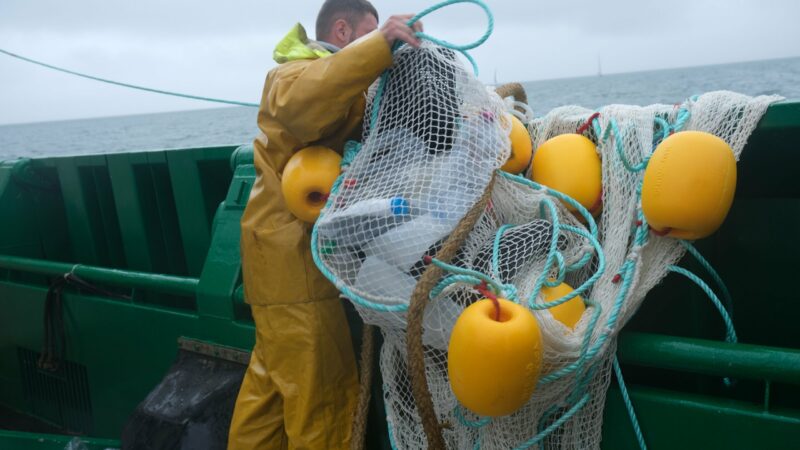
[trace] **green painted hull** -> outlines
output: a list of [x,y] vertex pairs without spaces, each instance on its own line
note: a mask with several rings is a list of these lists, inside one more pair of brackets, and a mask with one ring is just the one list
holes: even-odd
[[[219,147],[148,152],[47,158],[0,162],[0,408],[34,418],[64,432],[61,437],[22,431],[0,431],[0,448],[64,448],[71,434],[93,437],[89,449],[117,445],[125,422],[134,409],[161,380],[178,353],[178,339],[182,337],[247,351],[253,346],[254,330],[248,307],[242,300],[239,249],[239,220],[255,175],[251,148]],[[733,317],[742,345],[720,344],[725,329],[704,293],[680,277],[670,277],[653,291],[620,338],[619,358],[649,448],[793,448],[800,440],[800,298],[792,286],[800,250],[800,183],[795,172],[800,166],[800,102],[786,102],[772,106],[749,142],[740,163],[737,198],[723,228],[697,245],[727,282],[735,300]],[[127,298],[68,289],[64,291],[65,364],[56,374],[37,368],[36,361],[43,346],[43,312],[50,281],[68,271]],[[602,447],[612,449],[639,448],[618,390],[612,383],[605,415]],[[389,447],[378,391],[374,392],[368,448]],[[722,375],[737,379],[735,386],[727,389],[721,382]],[[680,264],[701,273],[688,259]],[[353,319],[354,335],[359,336],[357,321]]]

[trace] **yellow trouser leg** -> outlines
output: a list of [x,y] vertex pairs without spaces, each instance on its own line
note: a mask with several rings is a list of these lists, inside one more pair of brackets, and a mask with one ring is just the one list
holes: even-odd
[[[356,368],[348,326],[339,298],[329,300],[252,307],[257,333],[257,341],[253,357],[258,350],[265,372],[254,370],[252,360],[238,397],[229,439],[229,449],[239,449],[233,444],[240,442],[236,435],[260,430],[264,433],[257,438],[241,442],[255,442],[250,448],[281,448],[284,432],[290,449],[345,449],[349,447],[353,413],[356,405],[358,392]],[[262,384],[263,400],[252,400],[249,395],[243,397],[246,388],[250,389],[249,378]],[[283,423],[281,433],[277,433],[273,424],[276,415]],[[278,391],[280,402],[270,401],[273,389]],[[270,407],[277,405],[282,408],[282,413]],[[246,425],[257,422],[262,427]]]
[[283,410],[283,401],[275,385],[268,376],[268,372],[263,359],[264,342],[257,332],[255,346],[237,398],[229,432],[228,450],[244,450],[269,449],[284,450],[288,448],[288,439],[285,433],[282,414]]

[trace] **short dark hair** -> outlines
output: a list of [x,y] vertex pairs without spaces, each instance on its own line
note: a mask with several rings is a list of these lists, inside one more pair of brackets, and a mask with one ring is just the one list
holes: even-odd
[[378,20],[378,13],[374,6],[367,0],[325,0],[318,14],[316,22],[316,38],[319,40],[328,35],[334,22],[339,19],[345,19],[351,27],[355,28],[359,21],[367,14],[371,14]]

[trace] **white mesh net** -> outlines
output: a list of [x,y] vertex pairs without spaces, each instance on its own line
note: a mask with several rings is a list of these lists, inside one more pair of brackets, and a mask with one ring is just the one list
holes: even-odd
[[[434,290],[423,320],[427,381],[439,421],[452,425],[442,431],[448,448],[536,448],[599,448],[604,402],[617,335],[648,292],[684,252],[678,240],[650,235],[642,224],[637,191],[644,173],[626,168],[642,163],[668,130],[703,130],[724,139],[732,148],[737,158],[766,108],[776,97],[752,98],[728,92],[712,92],[675,106],[657,105],[646,107],[615,105],[604,107],[589,132],[602,159],[603,209],[594,234],[592,220],[578,220],[553,193],[515,176],[497,175],[489,204],[451,265],[489,277],[506,295],[527,306],[544,303],[538,292],[546,278],[561,276],[587,300],[587,309],[573,331],[554,319],[547,309],[531,308],[539,323],[544,345],[543,367],[539,384],[529,402],[514,414],[490,420],[478,417],[459,406],[447,379],[447,347],[454,322],[465,307],[480,298],[470,277],[447,278]],[[371,88],[367,118],[378,103],[377,119],[365,130],[363,148],[346,168],[315,228],[314,251],[320,268],[355,305],[365,322],[381,327],[384,337],[380,360],[390,432],[397,448],[427,448],[409,379],[406,346],[406,312],[412,292],[425,267],[423,256],[435,256],[444,241],[488,186],[493,174],[509,156],[508,104],[480,84],[447,49],[425,42],[419,50],[404,47],[396,52],[388,84]],[[580,107],[562,107],[527,123],[535,148],[551,137],[576,131],[594,112]]]

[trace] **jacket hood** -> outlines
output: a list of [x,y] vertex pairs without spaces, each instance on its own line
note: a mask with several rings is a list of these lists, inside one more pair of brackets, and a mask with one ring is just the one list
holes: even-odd
[[299,22],[279,41],[273,52],[273,59],[280,64],[296,60],[309,59],[316,59],[328,56],[333,53],[319,43],[308,38],[306,31]]

